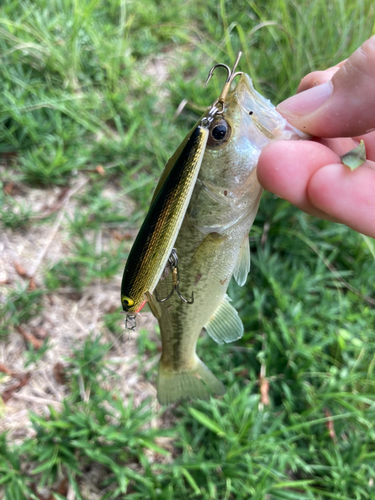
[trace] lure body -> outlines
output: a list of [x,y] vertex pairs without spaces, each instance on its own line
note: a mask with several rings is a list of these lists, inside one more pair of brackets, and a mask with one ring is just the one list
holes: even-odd
[[159,190],[152,203],[131,250],[123,274],[121,289],[121,300],[124,311],[129,314],[138,313],[147,300],[147,294],[152,294],[166,265],[184,217],[200,168],[208,136],[208,129],[198,124],[192,131],[184,142],[182,146],[166,165],[168,173],[164,178]]
[[[271,140],[284,139],[297,139],[301,137],[275,109],[273,105],[254,90],[250,78],[243,73],[236,86],[226,97],[221,113],[211,123],[208,130],[208,139],[198,177],[180,230],[174,244],[179,260],[180,291],[183,295],[194,292],[194,303],[188,306],[174,293],[167,302],[158,304],[157,314],[162,342],[162,354],[159,367],[158,382],[158,399],[161,404],[169,404],[183,398],[209,398],[209,393],[224,394],[224,386],[201,361],[196,354],[196,344],[203,327],[218,343],[230,342],[241,338],[243,331],[242,323],[225,292],[233,275],[240,285],[244,285],[250,266],[250,255],[248,235],[258,209],[262,189],[257,179],[256,168],[260,152]],[[171,273],[166,277],[162,277],[155,289],[159,297],[167,297],[172,285]],[[156,197],[163,182],[157,186]]]

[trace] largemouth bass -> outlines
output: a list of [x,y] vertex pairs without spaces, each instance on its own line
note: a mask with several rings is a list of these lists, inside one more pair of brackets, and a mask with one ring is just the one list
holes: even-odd
[[[226,292],[232,275],[241,286],[245,283],[250,267],[249,233],[258,209],[262,189],[257,179],[256,168],[260,152],[271,141],[281,139],[297,139],[303,136],[286,122],[271,103],[254,90],[250,77],[243,73],[234,89],[229,92],[229,86],[236,75],[226,67],[230,73],[220,98],[208,110],[199,123],[206,123],[205,118],[212,116],[212,108],[218,108],[208,126],[208,138],[196,183],[174,245],[178,260],[169,274],[161,276],[155,291],[155,296],[150,296],[150,306],[159,323],[162,343],[162,355],[160,360],[157,387],[158,400],[162,404],[169,404],[184,398],[208,398],[210,393],[220,395],[225,393],[225,387],[212,373],[196,355],[197,340],[203,328],[218,343],[233,342],[243,335],[243,325]],[[170,170],[168,163],[155,192],[154,199],[158,197]],[[186,304],[177,293],[171,294],[177,287],[181,295],[186,296],[194,291],[194,304]],[[159,300],[168,297],[165,302],[156,302],[155,297]]]

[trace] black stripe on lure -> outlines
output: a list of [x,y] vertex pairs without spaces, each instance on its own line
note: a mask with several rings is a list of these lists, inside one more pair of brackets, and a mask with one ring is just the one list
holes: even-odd
[[[235,71],[241,55],[240,51],[232,71],[227,65],[220,63],[211,68],[206,83],[207,84],[218,66],[227,69],[228,75],[222,91],[218,99],[210,106],[205,114],[189,133],[174,154],[167,163],[157,186],[148,212],[129,254],[123,274],[121,289],[121,301],[123,312],[127,315],[125,321],[125,327],[133,331],[136,327],[136,316],[145,304],[148,300],[151,308],[157,309],[155,302],[163,302],[169,299],[175,291],[185,303],[190,304],[194,301],[193,294],[190,300],[186,299],[179,293],[178,262],[177,253],[173,247],[186,212],[199,172],[207,143],[211,147],[220,146],[228,141],[231,135],[230,127],[223,117],[225,100],[234,77],[243,73]],[[152,295],[157,284],[167,264],[171,268],[173,280],[171,293],[166,297],[160,299]]]

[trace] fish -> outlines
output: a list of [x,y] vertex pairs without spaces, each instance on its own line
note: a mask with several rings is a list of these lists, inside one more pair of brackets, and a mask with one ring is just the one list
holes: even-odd
[[[240,287],[245,284],[250,267],[249,233],[257,212],[263,189],[258,181],[256,170],[259,155],[266,145],[275,140],[305,138],[305,134],[292,127],[276,110],[274,106],[254,89],[251,78],[247,74],[231,70],[226,65],[218,64],[211,69],[209,77],[218,66],[225,67],[229,74],[219,99],[212,104],[197,123],[207,127],[208,135],[196,181],[184,216],[172,247],[176,258],[168,262],[156,285],[154,293],[148,296],[151,310],[158,320],[162,345],[162,352],[159,364],[157,386],[157,397],[160,404],[170,404],[186,398],[208,399],[212,395],[223,395],[226,390],[224,385],[199,358],[196,352],[197,341],[203,329],[219,344],[237,341],[243,334],[244,328],[239,316],[226,292],[232,275]],[[159,195],[172,167],[170,162],[165,168],[154,194],[154,201]],[[180,299],[192,292],[194,296],[193,304]],[[230,87],[236,77],[240,77],[232,91]]]

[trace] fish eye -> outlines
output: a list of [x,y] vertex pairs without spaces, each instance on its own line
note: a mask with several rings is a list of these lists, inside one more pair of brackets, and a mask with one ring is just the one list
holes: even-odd
[[208,140],[208,146],[215,147],[220,146],[224,144],[230,139],[231,133],[231,128],[227,121],[223,119],[219,119],[214,121],[210,128]]
[[125,296],[122,296],[121,301],[122,299],[122,304],[125,310],[125,311],[129,308],[134,304],[134,300],[129,297]]
[[225,123],[224,125],[223,123],[216,126],[215,127],[211,132],[211,135],[215,140],[220,141],[225,137],[227,131],[227,127]]

